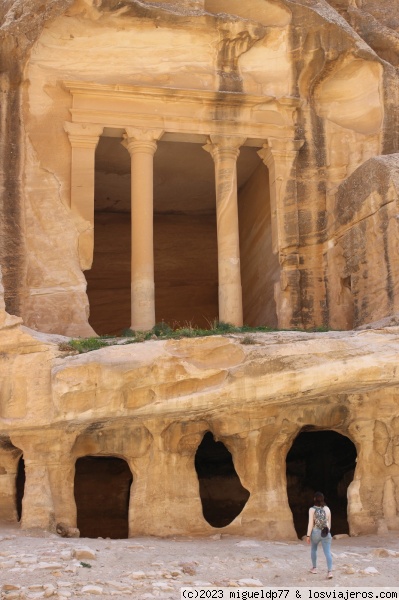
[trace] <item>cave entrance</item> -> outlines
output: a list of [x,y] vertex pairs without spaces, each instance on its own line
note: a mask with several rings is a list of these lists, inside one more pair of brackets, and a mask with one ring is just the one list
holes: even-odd
[[325,495],[327,504],[332,511],[332,526],[333,534],[344,533],[349,533],[349,527],[347,517],[347,488],[353,479],[356,463],[357,452],[354,443],[347,437],[332,430],[320,431],[302,430],[296,438],[286,457],[287,488],[288,500],[293,516],[295,529],[299,537],[306,534],[308,519],[308,511],[313,503],[313,495],[316,491],[320,491]]
[[125,460],[111,456],[86,456],[76,460],[75,471],[74,492],[77,511],[77,525],[82,537],[95,538],[100,537],[104,538],[121,539],[128,537],[128,520],[130,489],[133,478],[129,466]]
[[207,432],[197,450],[195,457],[195,467],[199,482],[199,489],[204,517],[211,526],[220,528],[228,525],[240,514],[249,498],[250,494],[242,485],[234,467],[231,454],[222,442],[216,442],[212,433]]
[[[200,143],[165,141],[159,141],[154,157],[154,269],[156,322],[164,322],[173,327],[191,325],[208,329],[218,317],[218,259],[215,182],[215,168],[211,156],[202,149],[206,137]],[[121,131],[106,130],[96,149],[95,170],[94,256],[92,269],[86,272],[87,289],[90,305],[90,324],[98,334],[118,334],[130,327],[131,267],[131,162],[128,150],[122,146]],[[271,250],[271,228],[268,171],[257,154],[257,148],[241,147],[237,165],[238,205],[240,228],[244,322],[253,325],[275,325],[277,320],[272,286],[277,279],[278,263]]]
[[22,515],[22,502],[24,494],[25,488],[25,482],[26,478],[25,473],[25,465],[24,460],[22,455],[18,462],[17,472],[16,477],[16,503],[17,517],[18,521],[21,521]]

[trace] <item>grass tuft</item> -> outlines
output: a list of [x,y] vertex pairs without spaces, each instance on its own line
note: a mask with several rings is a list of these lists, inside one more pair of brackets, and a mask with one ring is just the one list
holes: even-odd
[[[130,328],[123,330],[121,338],[110,337],[106,335],[99,337],[83,338],[73,339],[68,342],[63,342],[59,344],[59,350],[66,352],[74,352],[83,353],[97,350],[116,343],[123,344],[141,343],[150,340],[161,340],[204,337],[218,335],[241,334],[247,334],[261,332],[269,332],[282,331],[278,329],[264,326],[252,327],[245,325],[241,327],[237,327],[229,323],[213,320],[209,322],[209,328],[205,329],[201,329],[187,321],[183,326],[179,323],[173,323],[173,327],[163,321],[155,325],[151,330],[145,331],[134,331]],[[240,341],[241,344],[247,345],[258,343],[249,335],[245,335]],[[312,332],[318,331],[319,332],[329,331],[324,327],[318,327],[307,331]]]
[[88,338],[74,339],[70,340],[69,344],[72,348],[80,353],[84,353],[100,349],[109,345],[103,338],[92,337]]

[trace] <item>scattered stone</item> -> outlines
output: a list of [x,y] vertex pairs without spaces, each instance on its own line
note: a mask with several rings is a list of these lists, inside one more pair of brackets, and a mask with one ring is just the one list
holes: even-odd
[[270,563],[272,561],[266,557],[256,557],[252,559],[256,562],[262,564]]
[[35,584],[37,585],[32,585],[28,586],[28,588],[29,590],[34,592],[37,591],[41,591],[43,590],[43,586],[41,585],[39,585]]
[[87,559],[96,559],[96,551],[87,546],[83,546],[81,547],[75,548],[72,553],[72,556],[78,560]]
[[132,589],[129,585],[115,581],[109,581],[108,583],[107,581],[107,585],[114,588],[120,592],[132,592]]
[[46,598],[53,596],[56,590],[55,586],[51,584],[46,584],[43,586],[45,590],[44,595],[45,599]]
[[396,556],[396,552],[391,551],[384,548],[377,548],[373,550],[371,554],[374,556],[382,558],[386,558],[392,556]]
[[103,587],[94,585],[86,585],[81,589],[81,593],[85,594],[85,593],[89,594],[98,595],[102,595],[103,593]]
[[35,569],[48,570],[55,570],[60,569],[62,568],[62,564],[61,564],[54,562],[39,562],[38,564],[34,566]]
[[370,566],[361,571],[360,572],[367,575],[372,575],[379,574],[379,571],[374,567]]
[[334,541],[335,540],[338,540],[346,538],[347,538],[351,537],[347,534],[337,534],[333,536]]
[[184,562],[179,564],[181,568],[183,573],[189,575],[195,575],[196,573],[196,568],[199,564],[195,562]]
[[157,588],[163,590],[173,590],[174,588],[167,583],[163,581],[155,581],[151,584],[153,588]]
[[146,573],[142,571],[134,571],[128,576],[132,579],[136,580],[145,579],[146,577]]
[[2,587],[2,591],[9,591],[20,590],[21,588],[21,586],[20,585],[12,584],[3,584]]
[[222,537],[221,534],[213,534],[215,535],[211,535],[210,538],[211,539],[216,541],[221,540]]
[[58,523],[56,527],[56,533],[62,537],[69,538],[79,538],[80,536],[80,532],[78,528],[72,527],[64,523]]
[[347,567],[345,567],[343,573],[349,575],[356,573],[356,571],[353,567],[349,566]]

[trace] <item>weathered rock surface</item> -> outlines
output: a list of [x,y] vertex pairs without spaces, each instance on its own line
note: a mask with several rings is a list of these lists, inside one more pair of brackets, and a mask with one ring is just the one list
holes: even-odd
[[[375,531],[383,523],[391,530],[399,527],[396,487],[399,465],[395,443],[397,426],[399,328],[395,327],[374,331],[316,333],[282,332],[252,335],[254,344],[241,344],[242,336],[156,341],[124,346],[113,346],[83,355],[65,356],[48,336],[17,327],[0,331],[7,344],[2,345],[5,364],[14,360],[13,369],[3,370],[0,417],[2,486],[1,509],[3,518],[15,519],[15,476],[20,455],[25,456],[26,480],[21,522],[24,527],[54,527],[57,521],[76,527],[76,506],[74,498],[75,461],[82,456],[119,456],[126,460],[134,476],[130,494],[129,535],[146,534],[164,535],[190,533],[202,534],[213,531],[203,518],[193,458],[204,434],[209,430],[232,452],[236,473],[251,496],[239,516],[223,531],[277,538],[296,538],[286,497],[285,472],[285,457],[295,437],[304,428],[332,429],[352,439],[359,451],[354,479],[348,489],[348,518],[352,534]],[[17,346],[19,361],[12,358]]]
[[[369,159],[398,151],[399,129],[397,58],[397,19],[391,2],[335,0],[330,1],[253,0],[247,5],[237,1],[213,0],[157,3],[67,0],[39,1],[8,0],[0,9],[3,110],[0,154],[2,183],[0,262],[3,266],[8,312],[22,316],[27,325],[37,330],[68,335],[93,335],[89,322],[90,304],[93,309],[93,323],[100,332],[115,332],[129,326],[129,240],[123,225],[119,242],[105,258],[103,274],[100,257],[118,236],[115,212],[129,221],[129,155],[120,145],[124,123],[113,124],[102,135],[96,159],[96,218],[108,231],[98,225],[95,247],[97,265],[89,276],[89,299],[82,269],[90,268],[90,241],[93,237],[93,223],[71,205],[71,148],[64,126],[70,123],[71,96],[62,83],[71,79],[106,85],[143,86],[254,95],[265,98],[295,97],[299,104],[294,118],[296,140],[302,144],[291,172],[287,155],[292,151],[274,148],[278,181],[283,180],[286,199],[281,207],[261,210],[258,205],[264,188],[274,184],[239,165],[239,185],[250,195],[241,201],[240,228],[243,271],[244,319],[253,324],[311,327],[339,322],[350,328],[350,303],[363,304],[354,321],[361,325],[381,317],[365,291],[355,289],[352,297],[336,302],[333,297],[349,295],[345,288],[341,294],[325,260],[325,247],[340,234],[330,226],[335,220],[335,195],[338,187]],[[182,160],[174,142],[164,141],[166,150],[155,169],[156,246],[157,320],[206,322],[216,317],[215,243],[201,243],[201,238],[210,241],[215,232],[214,199],[211,158]],[[372,252],[379,225],[371,222],[362,242]],[[380,288],[389,285],[386,274],[375,267],[369,278]],[[191,235],[192,217],[201,214],[208,224]],[[343,272],[352,269],[346,253],[339,255]],[[205,256],[212,265],[207,281],[203,280]],[[261,223],[266,236],[254,235],[254,225]],[[341,202],[352,204],[348,185]],[[191,270],[186,265],[184,247],[189,247]],[[196,49],[189,61],[184,48]],[[190,140],[188,145],[203,144],[206,139]],[[389,244],[389,233],[382,232],[383,243]],[[180,165],[175,173],[168,165]],[[226,134],[236,134],[234,126]]]
[[[397,21],[390,2],[293,0],[214,0],[154,3],[120,0],[6,0],[0,7],[1,74],[0,165],[0,254],[5,292],[0,281],[0,517],[11,521],[21,516],[21,527],[77,527],[76,462],[87,457],[125,460],[130,475],[115,486],[128,513],[128,535],[212,534],[214,530],[204,518],[195,463],[199,447],[209,432],[232,454],[232,467],[249,499],[223,532],[289,539],[297,538],[287,494],[286,456],[301,431],[328,430],[350,438],[358,450],[355,473],[341,484],[348,493],[348,518],[351,534],[399,530],[398,372],[399,330],[396,326],[345,332],[252,334],[252,344],[236,336],[112,346],[86,355],[70,355],[59,350],[60,336],[93,335],[89,312],[103,332],[121,330],[128,315],[133,280],[130,271],[130,173],[132,157],[125,149],[138,141],[153,153],[162,134],[154,180],[146,179],[147,188],[155,184],[156,313],[159,320],[213,320],[217,305],[241,294],[239,256],[241,252],[244,321],[283,328],[325,326],[341,329],[391,322],[398,310],[398,210],[399,92],[397,67]],[[137,295],[144,306],[153,290],[152,267],[147,266]],[[227,154],[230,166],[221,170],[201,148]],[[217,282],[234,268],[237,278],[216,295]],[[51,555],[35,567],[43,571],[62,568]],[[94,257],[112,251],[85,279],[83,271],[91,268],[94,243]],[[149,227],[133,236],[148,241],[154,232]],[[238,164],[238,186],[232,162],[244,144]],[[195,150],[172,150],[178,144],[197,145]],[[170,587],[157,576],[158,590]],[[238,217],[230,201],[238,196]],[[222,254],[232,244],[234,257]]]

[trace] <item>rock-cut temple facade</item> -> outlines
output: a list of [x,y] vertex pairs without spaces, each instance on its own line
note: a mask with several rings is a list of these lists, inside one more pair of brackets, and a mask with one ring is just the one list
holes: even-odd
[[[306,513],[315,489],[324,489],[334,515],[335,533],[361,534],[399,529],[399,21],[399,0],[27,0],[6,0],[0,8],[1,67],[0,176],[0,520],[53,530],[60,522],[90,537],[205,534],[216,530],[275,539],[292,539],[305,533]],[[269,332],[113,345],[82,355],[65,351],[70,337],[119,336],[127,329],[146,332],[159,323],[208,328],[217,321],[239,326],[268,326]]]

